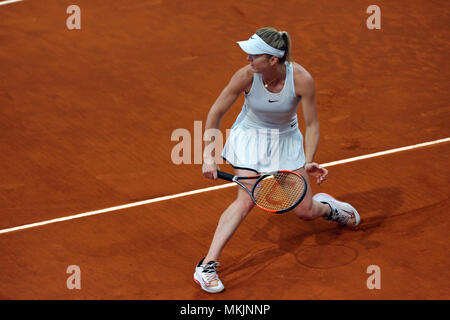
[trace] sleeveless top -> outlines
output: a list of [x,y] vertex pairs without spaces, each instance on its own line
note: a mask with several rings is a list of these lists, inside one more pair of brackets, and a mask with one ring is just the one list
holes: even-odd
[[286,72],[284,85],[282,89],[279,93],[274,93],[267,90],[264,85],[261,73],[254,73],[252,86],[249,92],[245,94],[245,102],[241,112],[232,127],[245,123],[246,127],[259,128],[278,129],[280,134],[287,133],[298,130],[297,119],[297,113],[298,107],[301,97],[296,96],[295,92],[294,79],[293,75],[294,71],[291,63],[285,62]]
[[283,89],[278,93],[272,93],[265,88],[262,79],[262,74],[254,73],[252,85],[249,93],[245,95],[245,102],[240,113],[232,127],[222,152],[222,157],[236,169],[245,169],[257,172],[269,172],[279,170],[295,170],[303,167],[305,163],[305,157],[303,145],[303,137],[298,127],[297,118],[297,111],[300,99],[295,93],[292,63],[286,63],[286,75]]

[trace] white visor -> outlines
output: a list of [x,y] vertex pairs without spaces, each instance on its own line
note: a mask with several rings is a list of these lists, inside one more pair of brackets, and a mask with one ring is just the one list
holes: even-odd
[[285,52],[284,50],[280,50],[273,47],[269,45],[256,34],[254,34],[248,39],[250,40],[236,42],[241,48],[246,53],[251,55],[266,54],[272,55],[281,58],[284,56]]

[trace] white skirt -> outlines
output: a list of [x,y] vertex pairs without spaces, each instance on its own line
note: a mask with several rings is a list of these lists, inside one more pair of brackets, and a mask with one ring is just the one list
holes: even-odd
[[243,121],[238,121],[232,128],[223,150],[222,157],[236,169],[242,169],[251,170],[260,173],[281,170],[295,170],[303,167],[305,163],[305,157],[303,145],[303,136],[298,128],[297,124],[288,130],[281,131],[275,128],[260,128],[248,125]]

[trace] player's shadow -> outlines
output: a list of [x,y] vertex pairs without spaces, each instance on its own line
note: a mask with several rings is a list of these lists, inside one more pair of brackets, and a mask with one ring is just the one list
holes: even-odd
[[[339,200],[351,203],[357,209],[361,216],[361,223],[355,230],[319,219],[312,221],[303,221],[292,215],[273,215],[267,219],[266,224],[252,235],[252,240],[268,244],[266,248],[252,251],[236,258],[237,262],[222,270],[227,274],[239,273],[240,277],[248,278],[262,271],[279,257],[288,254],[296,255],[296,251],[301,250],[304,240],[312,236],[317,246],[342,245],[342,236],[347,233],[353,233],[356,241],[367,249],[376,248],[381,244],[377,241],[371,240],[370,236],[384,223],[386,219],[402,206],[402,195],[403,191],[399,188],[382,188],[371,190],[365,192],[336,195]],[[275,240],[273,234],[278,234]]]

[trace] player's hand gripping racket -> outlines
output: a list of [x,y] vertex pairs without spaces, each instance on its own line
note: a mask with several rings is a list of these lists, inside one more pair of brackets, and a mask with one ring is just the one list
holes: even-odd
[[[284,213],[294,208],[302,201],[306,194],[307,188],[307,184],[305,178],[301,175],[292,171],[282,170],[254,176],[237,176],[221,171],[217,171],[218,177],[224,180],[235,182],[242,188],[247,191],[256,205],[263,210],[274,213]],[[242,183],[243,180],[250,180],[252,179],[256,180],[251,188],[251,190]]]

